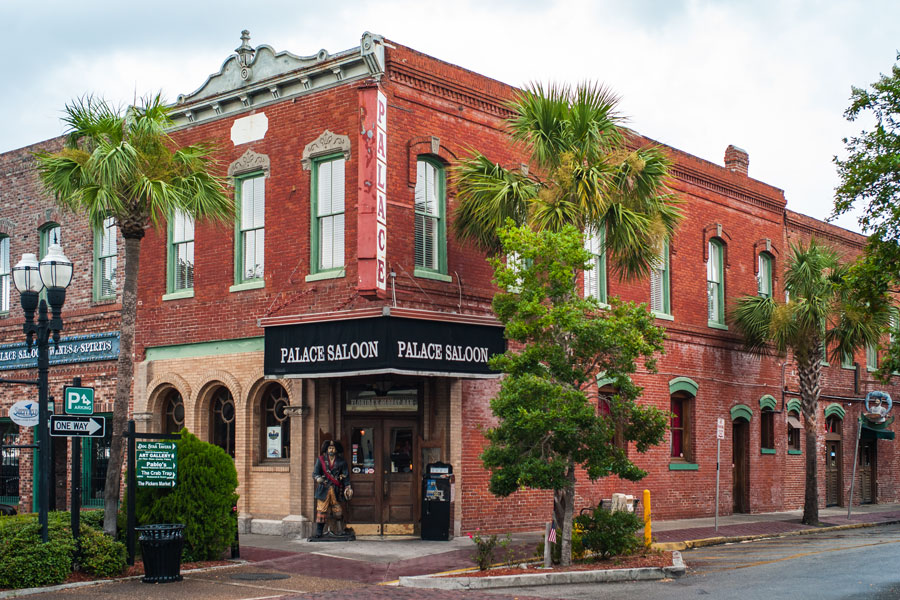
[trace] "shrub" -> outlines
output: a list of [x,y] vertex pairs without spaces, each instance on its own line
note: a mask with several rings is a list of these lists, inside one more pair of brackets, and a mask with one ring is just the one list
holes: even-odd
[[232,514],[232,508],[236,504],[238,496],[235,492],[238,482],[233,459],[220,448],[214,445],[200,440],[184,428],[177,443],[178,470],[176,486],[172,488],[139,488],[136,497],[136,516],[139,524],[170,523],[185,523],[185,544],[182,557],[186,561],[211,560],[219,559],[225,549],[229,548],[236,536],[236,521]]
[[80,527],[79,543],[81,552],[79,562],[82,571],[100,577],[109,577],[120,575],[126,567],[126,549],[124,544],[114,540],[99,530],[90,526]]
[[80,521],[81,527],[87,526],[99,531],[103,532],[103,510],[82,510],[80,517]]
[[476,552],[472,557],[473,561],[477,564],[480,570],[486,570],[494,563],[494,551],[498,543],[498,538],[496,534],[488,536],[483,536],[478,533],[468,535],[472,539],[476,546]]
[[62,583],[71,574],[75,545],[67,520],[61,517],[68,517],[68,513],[51,513],[48,523],[48,543],[41,542],[41,528],[36,514],[29,514],[0,518],[0,587],[17,588],[37,587]]
[[592,514],[584,514],[575,518],[575,524],[582,529],[582,542],[585,549],[596,553],[602,558],[613,556],[631,554],[640,547],[640,541],[636,536],[637,531],[643,527],[643,522],[637,514],[625,511],[610,512],[598,506],[593,510]]

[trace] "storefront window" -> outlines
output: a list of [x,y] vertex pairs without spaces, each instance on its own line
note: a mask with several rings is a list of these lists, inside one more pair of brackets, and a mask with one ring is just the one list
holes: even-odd
[[[16,505],[19,500],[19,449],[11,448],[3,448],[0,454],[0,503]],[[14,445],[19,443],[19,427],[10,420],[0,420],[0,441],[4,445]]]
[[220,447],[234,459],[235,453],[235,408],[233,398],[227,388],[221,387],[215,393],[211,404],[212,408],[211,417],[211,437],[212,443]]
[[174,389],[170,391],[165,403],[164,422],[164,433],[178,433],[184,426],[184,405],[182,397],[178,391]]
[[289,405],[289,399],[286,392],[280,384],[270,384],[264,393],[262,399],[261,412],[262,416],[261,421],[262,430],[260,435],[263,442],[263,455],[267,459],[281,459],[290,457],[290,421],[284,409]]
[[[82,449],[82,506],[87,507],[102,507],[104,503],[104,497],[105,483],[110,454],[112,431],[112,427],[107,426],[104,438],[84,438]],[[108,423],[111,423],[111,415],[106,415]]]

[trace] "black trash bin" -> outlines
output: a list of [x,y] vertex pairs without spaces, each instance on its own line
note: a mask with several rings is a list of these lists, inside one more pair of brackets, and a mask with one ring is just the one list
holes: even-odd
[[183,577],[180,573],[182,551],[184,543],[184,524],[154,524],[134,528],[139,534],[145,576],[141,579],[145,583],[163,583],[181,581]]
[[452,465],[440,462],[427,464],[422,485],[422,506],[421,539],[426,540],[433,540],[446,541],[450,539],[451,491],[451,485],[453,480]]

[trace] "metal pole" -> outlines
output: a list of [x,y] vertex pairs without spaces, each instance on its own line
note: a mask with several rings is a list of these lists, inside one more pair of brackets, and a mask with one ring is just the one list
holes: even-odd
[[[71,438],[72,449],[71,501],[70,508],[71,523],[71,527],[74,539],[78,542],[80,534],[81,489],[81,449],[82,439],[75,437]],[[81,377],[73,377],[73,387],[81,387]]]
[[717,438],[717,450],[716,473],[716,489],[715,512],[715,531],[718,532],[719,499],[720,487],[720,448],[721,440]]
[[37,339],[38,361],[39,413],[38,431],[39,435],[40,468],[39,473],[39,520],[41,527],[42,542],[46,543],[48,539],[48,531],[50,455],[48,421],[49,379],[49,333],[47,303],[42,299],[39,303],[39,309]]
[[847,517],[849,521],[851,513],[855,480],[855,476],[858,457],[858,449],[861,436],[862,422],[862,416],[860,416],[858,420],[858,428],[855,448],[853,465],[851,481],[850,496],[848,504],[848,512]]
[[137,487],[136,478],[135,439],[135,420],[129,420],[127,424],[127,470],[128,474],[127,479],[127,522],[126,539],[127,561],[129,565],[134,565],[135,553],[136,500]]

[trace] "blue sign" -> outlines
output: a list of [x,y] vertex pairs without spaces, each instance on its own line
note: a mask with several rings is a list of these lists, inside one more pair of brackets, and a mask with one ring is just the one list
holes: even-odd
[[[60,340],[58,350],[51,342],[49,350],[49,361],[51,365],[113,360],[117,359],[119,355],[119,332],[92,334],[65,337]],[[29,350],[24,342],[0,345],[0,370],[11,370],[37,368],[37,349],[35,344]]]

